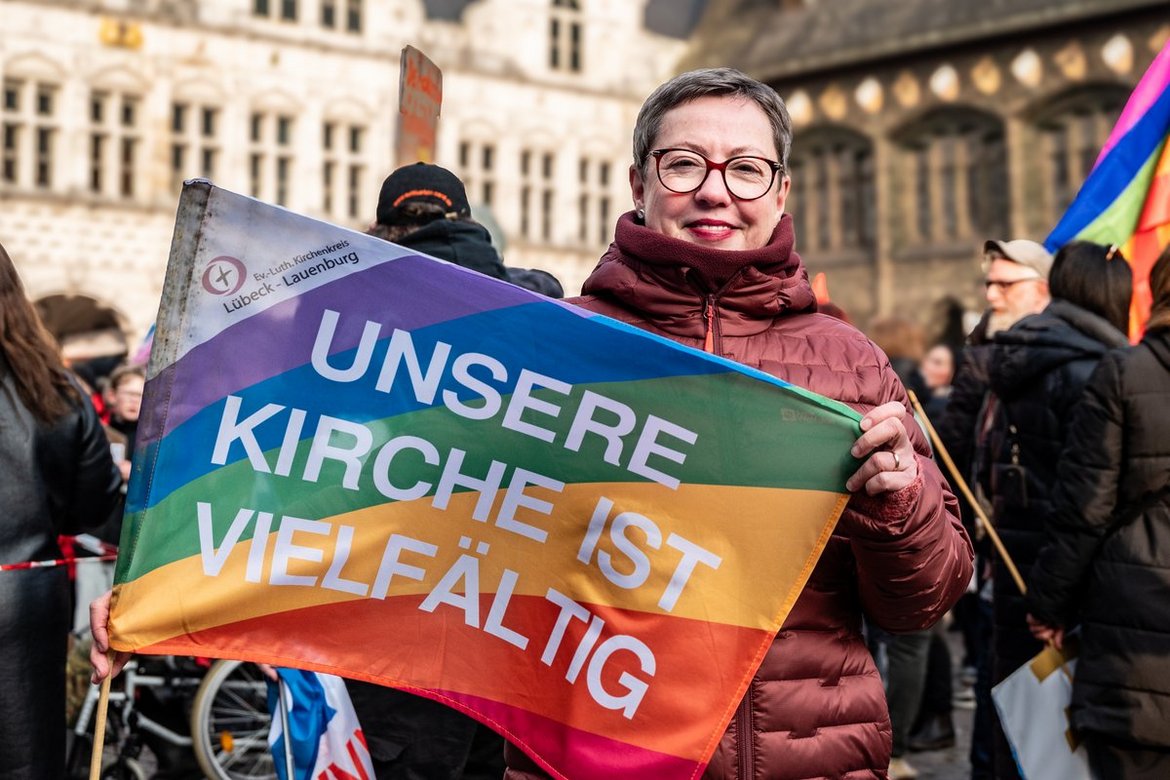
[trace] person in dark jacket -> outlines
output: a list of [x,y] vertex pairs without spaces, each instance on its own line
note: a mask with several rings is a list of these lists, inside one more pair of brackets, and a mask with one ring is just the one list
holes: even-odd
[[464,185],[455,174],[439,166],[420,162],[398,168],[382,183],[375,221],[367,233],[408,248],[517,285],[552,298],[563,298],[563,288],[553,275],[538,269],[507,268],[491,241],[491,235],[487,228],[472,219]]
[[[994,338],[989,380],[999,406],[988,438],[990,467],[985,486],[992,501],[994,522],[1007,552],[1020,572],[1026,573],[1035,561],[1043,536],[1043,520],[1051,507],[1051,493],[1073,410],[1093,369],[1110,349],[1128,344],[1125,335],[1132,289],[1132,276],[1128,264],[1110,257],[1110,247],[1075,240],[1058,250],[1048,280],[1053,302],[1040,314],[1028,316]],[[996,555],[993,577],[993,642],[992,685],[997,684],[1043,649],[1028,630],[1022,595],[1004,560]],[[1017,776],[1015,762],[1006,743],[999,734],[994,750],[995,777],[1007,779]]]
[[[891,632],[917,631],[934,623],[960,595],[971,577],[971,549],[957,518],[957,505],[929,455],[926,439],[912,417],[904,389],[882,351],[852,326],[818,312],[816,299],[794,242],[792,219],[783,212],[791,181],[786,174],[792,124],[776,91],[734,69],[717,68],[687,72],[658,87],[643,105],[636,122],[630,179],[634,209],[618,218],[614,241],[572,303],[690,347],[741,362],[849,405],[862,415],[862,435],[850,451],[863,464],[844,485],[853,494],[809,579],[729,718],[703,776],[709,780],[885,777],[890,760],[891,732],[882,684],[861,634],[862,615]],[[537,763],[512,742],[507,746],[508,780],[545,777]],[[720,675],[719,668],[695,672]]]
[[1080,624],[1081,636],[1070,710],[1072,728],[1084,742],[1096,777],[1114,779],[1170,777],[1170,413],[1170,250],[1165,249],[1151,271],[1150,284],[1154,302],[1145,337],[1137,348],[1113,351],[1100,362],[1075,413],[1062,454],[1042,548],[1031,571],[1027,601],[1028,620],[1035,638],[1062,646],[1065,629]]
[[[503,738],[471,717],[430,699],[361,681],[346,680],[346,685],[365,736],[378,780],[498,780],[504,773]],[[377,211],[377,222],[366,232],[402,246],[553,297],[564,295],[555,277],[543,271],[506,268],[492,244],[488,229],[472,220],[464,186],[454,174],[437,165],[418,163],[404,166],[391,173],[382,186]]]
[[[0,564],[8,566],[62,558],[57,536],[94,528],[107,518],[119,495],[120,478],[95,409],[66,371],[53,343],[28,299],[10,257],[0,245],[0,475]],[[65,775],[65,676],[67,637],[72,623],[70,583],[63,565],[0,571],[0,646],[5,654],[0,666],[0,777],[23,780],[57,780]]]
[[[989,391],[990,366],[993,356],[992,338],[1024,317],[1041,312],[1050,302],[1048,278],[1053,258],[1041,244],[1027,239],[993,240],[984,242],[984,262],[987,309],[968,337],[955,375],[945,414],[937,423],[937,432],[962,479],[977,493],[980,489],[980,475],[984,470],[988,435],[998,402]],[[992,776],[992,746],[996,741],[996,717],[991,695],[991,651],[992,621],[989,583],[986,577],[990,546],[981,529],[976,529],[974,508],[963,499],[960,504],[964,526],[975,541],[978,563],[974,594],[966,594],[956,606],[956,619],[963,625],[966,654],[963,665],[975,673],[973,689],[975,712],[970,753],[973,780],[989,780]]]

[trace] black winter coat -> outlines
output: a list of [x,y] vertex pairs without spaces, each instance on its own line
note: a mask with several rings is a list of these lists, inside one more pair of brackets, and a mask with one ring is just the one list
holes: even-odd
[[[988,379],[999,405],[989,442],[990,474],[986,486],[993,505],[993,522],[1021,575],[1026,575],[1037,557],[1043,538],[1043,523],[1051,507],[1051,491],[1056,479],[1056,468],[1069,426],[1072,411],[1097,363],[1110,349],[1128,344],[1124,335],[1104,319],[1062,300],[1054,300],[1042,313],[1024,318],[1011,328],[995,335]],[[993,682],[1000,681],[1043,649],[1027,629],[1024,601],[1004,562],[997,557],[994,574],[994,647]]]
[[[108,440],[91,404],[80,393],[68,414],[49,426],[37,421],[22,403],[4,355],[0,349],[0,565],[61,558],[57,536],[94,528],[107,519],[119,496],[121,477],[111,458]],[[0,667],[0,778],[56,780],[64,775],[65,683],[66,642],[72,618],[69,577],[64,566],[0,572],[0,645],[6,656]]]
[[1044,547],[1031,573],[1028,607],[1034,616],[1051,625],[1071,626],[1080,621],[1082,634],[1070,713],[1074,728],[1106,735],[1120,741],[1170,750],[1170,496],[1170,328],[1150,332],[1136,349],[1113,352],[1101,361],[1076,412],[1060,463]]

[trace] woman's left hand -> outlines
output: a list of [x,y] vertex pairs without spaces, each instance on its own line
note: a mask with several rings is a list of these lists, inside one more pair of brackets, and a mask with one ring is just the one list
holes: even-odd
[[863,417],[860,423],[862,434],[852,447],[851,453],[855,458],[864,459],[862,465],[846,482],[847,491],[855,492],[864,488],[869,495],[896,492],[912,484],[918,475],[918,466],[915,451],[902,421],[907,408],[899,402],[889,402],[873,409]]

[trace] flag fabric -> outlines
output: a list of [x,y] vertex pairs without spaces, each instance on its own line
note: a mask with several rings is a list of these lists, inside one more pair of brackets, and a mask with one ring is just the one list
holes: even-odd
[[1149,272],[1160,253],[1170,241],[1170,146],[1166,143],[1170,132],[1170,42],[1168,40],[1132,93],[1092,169],[1073,202],[1045,241],[1046,247],[1053,253],[1069,241],[1076,239],[1117,246],[1131,264],[1134,277],[1134,299],[1131,308],[1130,335],[1136,342],[1148,318],[1152,299],[1149,284]]
[[1030,780],[1092,780],[1086,748],[1073,737],[1069,717],[1069,707],[1076,664],[1076,653],[1070,647],[1074,640],[1067,641],[1063,652],[1049,646],[994,687],[992,695],[1005,735],[1010,745],[1021,776]]
[[278,683],[269,681],[268,710],[272,718],[268,741],[279,780],[289,780],[286,750],[292,749],[295,780],[371,780],[375,777],[368,748],[342,677],[295,669],[277,668]]
[[424,695],[473,716],[517,744],[557,778],[696,778],[701,774],[769,645],[802,589],[848,498],[843,482],[859,466],[848,450],[860,432],[857,412],[770,376],[471,271],[196,181],[183,189],[148,375],[110,617],[112,645],[119,650],[232,658],[340,674]]

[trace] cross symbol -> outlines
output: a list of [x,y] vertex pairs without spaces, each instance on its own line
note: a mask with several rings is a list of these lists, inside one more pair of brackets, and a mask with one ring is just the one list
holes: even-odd
[[215,279],[216,282],[221,284],[225,290],[230,288],[231,286],[227,268],[221,265],[219,269],[219,272]]

